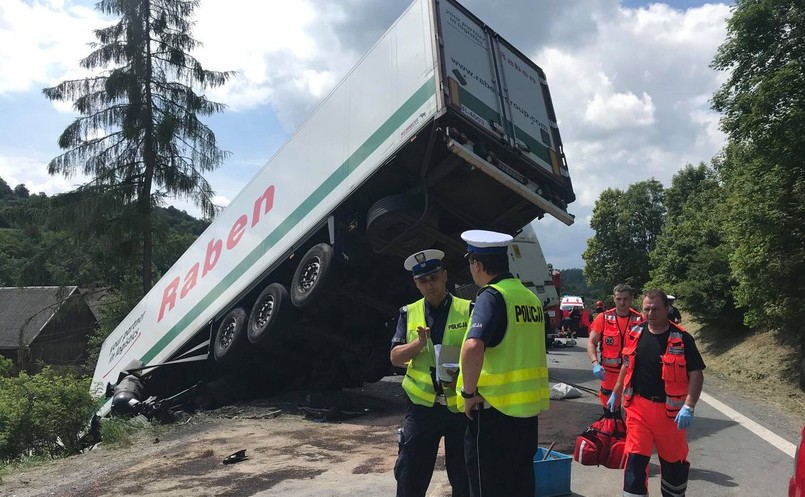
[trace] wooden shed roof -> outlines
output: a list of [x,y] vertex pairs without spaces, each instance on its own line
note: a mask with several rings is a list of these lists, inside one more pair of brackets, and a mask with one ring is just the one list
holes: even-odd
[[77,293],[77,286],[43,286],[41,287],[0,287],[0,349],[16,349],[20,347],[20,338],[25,346],[29,346],[42,330],[54,316],[67,299]]

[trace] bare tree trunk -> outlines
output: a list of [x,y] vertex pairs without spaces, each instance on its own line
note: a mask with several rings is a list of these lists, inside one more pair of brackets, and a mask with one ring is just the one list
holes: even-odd
[[144,139],[144,157],[145,171],[139,201],[143,224],[143,263],[142,272],[143,294],[147,293],[152,287],[152,256],[153,246],[151,208],[150,196],[156,161],[156,150],[153,108],[153,97],[151,89],[152,71],[152,57],[150,39],[151,28],[150,23],[150,1],[146,1],[143,7],[145,18],[145,78],[146,82],[145,89],[145,100],[144,104],[146,109],[145,123],[146,129]]

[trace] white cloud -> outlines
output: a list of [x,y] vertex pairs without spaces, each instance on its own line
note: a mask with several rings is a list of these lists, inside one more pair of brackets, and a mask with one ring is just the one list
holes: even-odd
[[51,176],[47,174],[46,166],[48,159],[23,156],[0,155],[0,177],[12,188],[23,183],[32,194],[43,192],[49,196],[71,190],[83,182],[83,177],[65,178],[61,176]]
[[584,115],[585,121],[595,127],[599,127],[610,130],[632,127],[646,126],[654,123],[654,112],[655,108],[651,97],[644,92],[641,98],[630,92],[624,93],[614,93],[608,96],[597,93],[587,105]]
[[[599,193],[607,187],[625,188],[637,181],[655,178],[669,186],[672,175],[687,163],[709,161],[725,141],[718,127],[718,115],[710,110],[709,100],[726,76],[708,68],[718,46],[724,41],[728,4],[708,4],[682,11],[657,2],[638,9],[623,8],[617,0],[575,0],[571,2],[546,2],[536,10],[530,0],[464,0],[466,6],[539,64],[547,73],[577,199],[568,209],[576,215],[576,224],[571,229],[547,218],[539,222],[538,232],[552,234],[540,237],[549,260],[558,268],[582,265],[580,256],[590,235],[589,216]],[[363,0],[264,0],[203,1],[199,8],[194,36],[205,44],[195,54],[207,69],[238,71],[228,85],[207,92],[211,99],[226,103],[239,126],[249,125],[245,115],[273,113],[289,134],[378,38],[407,5],[409,1]],[[0,7],[0,97],[12,98],[18,92],[33,91],[79,73],[78,61],[88,54],[93,28],[110,24],[88,8],[91,0],[55,1],[5,0]],[[70,182],[21,172],[11,165],[36,164],[39,172],[48,159],[26,159],[20,147],[5,145],[0,141],[0,175],[10,183],[27,183],[31,191],[51,192],[61,181],[66,190]],[[238,143],[233,162],[210,178],[222,204],[233,198],[257,167],[242,162],[254,144]],[[33,149],[50,158],[58,152]]]
[[58,1],[43,1],[5,0],[0,7],[0,95],[29,90],[54,83],[65,75],[78,73],[78,61],[89,53],[88,43],[94,40],[92,30],[103,27],[109,21],[103,21],[96,11],[86,6]]
[[333,36],[330,25],[346,17],[348,13],[339,8],[305,0],[290,2],[271,0],[257,3],[247,0],[231,0],[227,2],[206,2],[199,8],[194,36],[205,43],[194,53],[206,68],[214,70],[234,70],[238,73],[226,86],[208,91],[209,98],[228,104],[231,111],[244,112],[261,105],[271,105],[286,128],[292,130],[299,124],[311,109],[336,83],[357,58],[357,54],[343,49],[337,37]]

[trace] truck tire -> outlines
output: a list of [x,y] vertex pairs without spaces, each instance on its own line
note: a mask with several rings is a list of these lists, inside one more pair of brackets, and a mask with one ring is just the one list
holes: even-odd
[[213,357],[217,363],[231,365],[243,357],[247,347],[247,340],[245,331],[247,319],[246,311],[240,307],[236,307],[229,311],[222,319],[217,329],[214,340],[213,347]]
[[288,290],[282,285],[278,283],[272,283],[265,288],[257,298],[249,315],[247,330],[248,342],[265,348],[282,337],[287,330],[291,315],[291,304]]
[[296,269],[291,284],[290,299],[294,306],[301,309],[313,310],[314,307],[321,310],[331,307],[334,302],[331,294],[336,279],[335,274],[334,248],[325,242],[312,246],[302,259]]
[[[425,210],[425,203],[423,198],[406,194],[397,194],[382,198],[370,207],[367,213],[367,221],[366,228],[367,236],[376,250],[381,250],[394,240],[394,246],[413,251],[428,247],[433,244],[435,238],[417,228],[408,230],[422,215]],[[428,209],[418,227],[426,226],[436,228],[439,222],[434,209]]]

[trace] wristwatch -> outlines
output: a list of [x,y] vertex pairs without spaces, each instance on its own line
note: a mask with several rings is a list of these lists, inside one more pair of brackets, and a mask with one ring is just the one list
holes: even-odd
[[461,396],[465,399],[470,399],[476,396],[477,394],[477,389],[476,392],[470,393],[467,392],[462,388],[460,391]]

